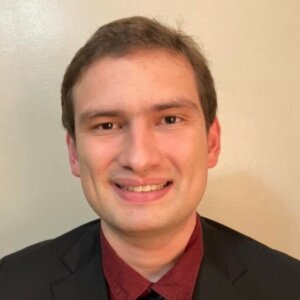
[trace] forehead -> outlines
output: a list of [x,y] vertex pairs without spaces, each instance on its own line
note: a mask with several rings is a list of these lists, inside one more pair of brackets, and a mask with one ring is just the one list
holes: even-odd
[[121,57],[105,57],[98,60],[91,65],[84,73],[81,78],[76,84],[73,91],[74,99],[75,116],[85,110],[104,108],[108,109],[118,107],[123,109],[134,110],[146,108],[150,105],[154,105],[173,100],[184,99],[193,102],[200,107],[200,103],[197,86],[193,70],[187,59],[181,55],[167,50],[159,49],[154,50],[140,50]]

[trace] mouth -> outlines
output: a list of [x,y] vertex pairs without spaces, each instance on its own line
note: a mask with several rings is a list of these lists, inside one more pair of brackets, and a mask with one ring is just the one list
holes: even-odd
[[124,191],[138,193],[145,193],[154,192],[162,190],[172,184],[172,182],[171,181],[167,181],[167,182],[159,184],[154,184],[136,185],[128,185],[117,183],[115,183],[116,187]]

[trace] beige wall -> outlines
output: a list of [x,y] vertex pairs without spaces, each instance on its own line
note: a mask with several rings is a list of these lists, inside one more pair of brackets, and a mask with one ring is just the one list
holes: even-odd
[[223,128],[222,155],[218,168],[211,171],[208,190],[199,210],[202,214],[211,217],[278,249],[300,258],[300,185],[299,181],[300,163],[300,2],[296,0],[254,0],[250,1],[236,0],[183,1],[167,0],[140,1],[136,0],[75,0],[71,1],[47,0],[0,0],[0,215],[0,257],[34,242],[55,236],[95,217],[86,203],[82,194],[79,181],[70,175],[64,141],[64,133],[60,124],[60,108],[59,89],[64,69],[74,53],[99,25],[116,18],[138,14],[156,17],[172,25],[177,21],[201,43],[210,61],[219,96],[219,117]]

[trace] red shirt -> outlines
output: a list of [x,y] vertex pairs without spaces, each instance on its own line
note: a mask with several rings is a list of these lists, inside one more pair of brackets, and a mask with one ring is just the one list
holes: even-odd
[[203,247],[201,223],[198,216],[196,225],[189,241],[183,253],[171,270],[170,270],[161,278],[157,282],[153,283],[143,277],[123,261],[112,248],[104,236],[101,229],[102,258],[104,274],[109,287],[109,292],[111,300],[135,300],[142,295],[144,295],[152,289],[163,297],[168,300],[180,300],[184,299],[187,300],[192,299],[193,292],[203,255]]

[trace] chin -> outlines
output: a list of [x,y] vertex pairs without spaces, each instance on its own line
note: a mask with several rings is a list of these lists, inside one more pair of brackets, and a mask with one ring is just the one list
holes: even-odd
[[144,216],[137,217],[139,218],[130,217],[130,221],[129,222],[128,217],[124,220],[114,220],[114,222],[105,222],[111,227],[117,229],[117,230],[127,234],[135,234],[135,235],[151,233],[157,233],[163,231],[168,227],[173,225],[169,225],[164,222],[159,222],[159,220],[157,219],[153,220],[153,216],[148,218]]

